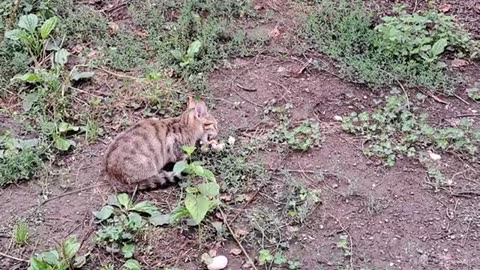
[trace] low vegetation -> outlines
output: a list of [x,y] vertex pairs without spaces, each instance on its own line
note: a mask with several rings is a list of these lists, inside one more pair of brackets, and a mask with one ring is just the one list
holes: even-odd
[[433,10],[429,10],[410,14],[401,6],[396,8],[393,15],[382,17],[379,23],[375,25],[373,16],[366,11],[358,1],[353,6],[347,1],[342,1],[338,3],[331,1],[324,1],[313,8],[317,10],[312,12],[307,19],[305,30],[305,35],[314,47],[336,59],[348,77],[360,82],[364,82],[374,87],[397,84],[401,82],[409,86],[419,86],[434,90],[440,89],[447,93],[452,93],[456,79],[443,60],[453,54],[459,57],[478,57],[479,47],[479,42],[472,39],[469,34],[460,27],[452,17]]

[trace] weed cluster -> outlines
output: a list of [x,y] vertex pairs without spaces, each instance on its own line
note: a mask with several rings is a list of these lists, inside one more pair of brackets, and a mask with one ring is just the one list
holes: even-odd
[[349,116],[344,118],[343,125],[344,130],[357,135],[365,135],[366,145],[364,149],[364,153],[369,156],[375,156],[384,159],[387,166],[393,166],[398,156],[418,157],[419,152],[432,148],[440,152],[453,151],[463,153],[475,159],[478,152],[478,148],[480,144],[480,130],[475,130],[472,126],[472,122],[468,120],[462,120],[457,126],[444,128],[433,127],[426,122],[428,117],[425,113],[419,115],[409,108],[410,104],[402,96],[392,96],[386,98],[386,102],[385,107],[379,109],[372,113],[363,112],[361,113],[353,113]]
[[147,222],[153,225],[158,225],[162,224],[162,215],[154,204],[148,201],[144,201],[139,203],[134,204],[126,193],[109,197],[107,205],[103,207],[100,211],[93,213],[103,227],[97,233],[97,243],[106,248],[106,250],[112,253],[121,253],[126,260],[125,267],[131,264],[135,265],[140,263],[132,258],[134,257],[136,235],[144,228]]
[[47,270],[54,269],[58,270],[79,269],[84,265],[85,265],[88,254],[82,255],[78,255],[81,245],[75,237],[71,237],[64,241],[58,250],[52,250],[35,256],[31,258],[30,263],[28,270]]
[[27,179],[33,175],[42,163],[42,161],[40,157],[42,152],[42,147],[39,141],[35,139],[24,140],[15,138],[8,134],[0,135],[0,187],[11,183],[15,183],[21,180]]
[[473,57],[478,53],[479,43],[472,40],[469,35],[454,22],[452,17],[436,11],[428,11],[409,14],[401,7],[397,8],[394,16],[383,17],[381,23],[374,26],[372,16],[358,3],[352,7],[351,3],[347,1],[336,2],[332,1],[322,1],[314,12],[308,17],[305,30],[305,34],[315,47],[336,59],[345,69],[350,77],[375,87],[385,85],[391,85],[399,81],[405,82],[408,86],[419,86],[431,89],[442,89],[447,92],[453,89],[454,78],[447,73],[446,66],[440,59],[450,51],[460,56],[467,54]]

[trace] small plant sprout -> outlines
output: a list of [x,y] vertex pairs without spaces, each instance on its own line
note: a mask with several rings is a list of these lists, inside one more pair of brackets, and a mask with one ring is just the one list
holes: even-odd
[[63,270],[80,269],[86,262],[86,258],[89,254],[82,255],[78,255],[80,248],[80,244],[75,237],[71,237],[64,241],[59,249],[46,252],[35,256],[31,258],[30,263],[28,270]]
[[23,245],[27,244],[29,237],[29,229],[28,224],[24,221],[19,221],[14,228],[13,232],[14,240],[15,238],[15,243],[19,245]]

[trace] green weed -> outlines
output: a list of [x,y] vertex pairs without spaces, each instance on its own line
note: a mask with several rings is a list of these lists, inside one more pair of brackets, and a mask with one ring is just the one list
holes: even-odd
[[302,264],[298,261],[293,261],[288,258],[281,250],[277,250],[274,254],[273,256],[271,251],[267,249],[261,249],[257,257],[260,266],[261,266],[265,265],[266,267],[269,265],[274,265],[275,267],[279,267],[283,269],[287,269],[292,270],[300,269],[301,265]]
[[80,269],[84,265],[85,265],[88,254],[82,255],[78,255],[79,250],[81,245],[74,236],[64,241],[61,246],[58,250],[52,250],[35,256],[31,258],[30,263],[28,270],[49,270],[53,269],[58,270],[63,270]]
[[294,150],[302,151],[306,151],[315,147],[319,146],[322,140],[322,135],[320,129],[319,123],[312,120],[305,120],[296,126],[292,127],[288,122],[288,120],[286,120],[280,125],[279,129],[272,134],[272,141],[276,143],[285,144],[290,148]]
[[363,151],[368,156],[375,156],[385,160],[386,166],[393,166],[398,156],[418,157],[419,153],[427,149],[432,148],[440,152],[453,151],[467,155],[476,160],[477,151],[480,144],[480,130],[475,130],[472,126],[472,122],[468,120],[463,120],[455,127],[439,128],[433,127],[427,123],[428,116],[424,114],[418,115],[411,109],[405,98],[398,96],[387,97],[385,106],[372,113],[363,112],[358,114],[353,112],[350,116],[344,118],[343,125],[344,130],[354,134],[365,136],[366,143]]
[[477,82],[473,87],[466,90],[469,97],[471,99],[476,102],[480,102],[480,83]]
[[27,244],[29,237],[29,230],[28,223],[27,223],[23,221],[19,221],[14,228],[13,232],[13,236],[16,244],[20,245],[24,245]]
[[286,211],[289,218],[298,223],[302,223],[305,221],[309,214],[320,201],[318,192],[309,189],[300,184],[293,184],[297,181],[289,181],[290,185],[289,186],[286,194],[287,198]]
[[[158,210],[158,208],[149,201],[145,201],[134,204],[127,194],[111,195],[106,205],[100,211],[92,212],[102,227],[98,230],[96,239],[98,244],[105,247],[108,252],[115,253],[121,253],[125,259],[132,259],[135,251],[135,243],[137,234],[141,232],[148,222],[153,225],[163,225],[164,216]],[[130,260],[129,264],[136,264]]]
[[401,81],[410,86],[418,86],[434,89],[440,88],[447,92],[451,91],[455,80],[446,70],[446,65],[439,60],[449,51],[462,55],[466,53],[473,57],[478,53],[479,46],[477,41],[473,41],[470,36],[455,23],[452,17],[435,11],[428,11],[420,13],[409,14],[402,8],[398,8],[395,15],[382,18],[382,22],[375,26],[371,15],[358,2],[352,6],[347,0],[336,4],[332,1],[325,1],[318,5],[317,10],[308,17],[305,30],[305,35],[315,47],[338,60],[350,77],[375,87],[394,84]]
[[27,179],[33,176],[42,163],[40,156],[42,151],[42,147],[39,140],[35,139],[30,139],[24,140],[15,138],[7,134],[0,137],[0,187],[11,183],[15,183],[21,180]]

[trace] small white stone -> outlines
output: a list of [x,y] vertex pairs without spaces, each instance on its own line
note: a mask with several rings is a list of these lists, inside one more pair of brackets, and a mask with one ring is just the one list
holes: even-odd
[[207,265],[207,268],[210,270],[220,270],[226,268],[227,264],[228,264],[228,260],[225,256],[221,255],[213,258],[211,263]]
[[227,141],[229,145],[233,146],[235,143],[236,139],[234,137],[230,136],[229,137]]
[[431,159],[435,161],[440,160],[441,158],[441,156],[437,154],[430,151],[428,153]]
[[333,117],[335,121],[343,121],[343,120],[342,116],[335,115],[334,117]]

